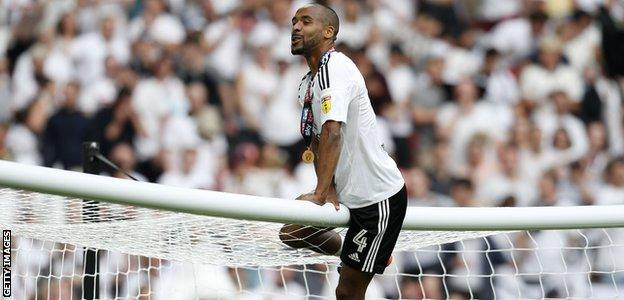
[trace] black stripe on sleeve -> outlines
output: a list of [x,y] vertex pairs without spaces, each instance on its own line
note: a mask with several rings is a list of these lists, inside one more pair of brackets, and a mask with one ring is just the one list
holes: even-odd
[[323,86],[326,88],[330,87],[327,84],[327,64],[326,64],[323,66],[323,70],[321,71],[323,74]]
[[324,77],[325,83],[325,88],[329,88],[330,87],[329,78],[328,63],[326,63],[323,68],[323,72],[325,73]]

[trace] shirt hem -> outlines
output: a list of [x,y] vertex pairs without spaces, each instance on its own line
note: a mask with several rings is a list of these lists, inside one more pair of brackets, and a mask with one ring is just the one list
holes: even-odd
[[349,206],[341,202],[344,205],[348,207],[346,208],[352,209],[356,209],[361,208],[375,204],[390,198],[391,197],[396,194],[402,189],[405,184],[404,180],[400,185],[398,185],[392,189],[385,193],[381,194],[379,199],[375,199],[368,202],[368,201],[361,205],[357,205]]

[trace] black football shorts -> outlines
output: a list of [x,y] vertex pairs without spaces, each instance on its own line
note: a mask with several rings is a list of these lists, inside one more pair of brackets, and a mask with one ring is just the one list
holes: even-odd
[[364,272],[382,274],[389,263],[389,260],[399,235],[407,209],[407,194],[405,185],[400,191],[391,197],[380,202],[365,207],[354,209],[350,209],[350,223],[343,244],[341,255],[341,260],[343,264]]

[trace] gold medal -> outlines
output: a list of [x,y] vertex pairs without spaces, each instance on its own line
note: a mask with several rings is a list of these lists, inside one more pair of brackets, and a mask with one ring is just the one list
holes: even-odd
[[314,152],[309,149],[306,149],[302,155],[302,159],[304,163],[308,163],[308,164],[313,162],[314,160]]

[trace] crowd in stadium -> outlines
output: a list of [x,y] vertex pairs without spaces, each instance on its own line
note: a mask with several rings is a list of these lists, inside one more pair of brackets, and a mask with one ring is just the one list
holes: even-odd
[[[306,0],[52,0],[7,0],[0,2],[0,159],[72,170],[81,170],[82,141],[98,141],[103,154],[125,171],[142,180],[177,186],[291,199],[315,187],[314,167],[300,162],[304,147],[299,128],[301,110],[296,91],[307,66],[302,58],[290,54],[291,17]],[[624,204],[624,4],[614,0],[331,0],[327,2],[338,11],[341,20],[337,49],[351,57],[363,74],[386,150],[392,155],[403,172],[412,206],[551,206]],[[442,297],[450,291],[459,295],[489,295],[490,291],[466,288],[466,283],[444,283],[437,277],[430,282],[403,280],[404,291]],[[405,261],[404,272],[441,272],[461,274],[466,267],[459,261],[442,270],[437,257],[429,257],[430,267]],[[566,295],[560,284],[554,283],[550,296]],[[109,171],[113,176],[127,178],[122,172]]]

